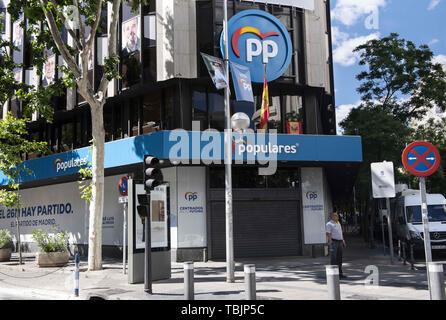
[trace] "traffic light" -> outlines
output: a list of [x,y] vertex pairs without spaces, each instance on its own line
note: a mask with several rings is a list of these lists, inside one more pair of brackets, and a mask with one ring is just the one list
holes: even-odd
[[145,155],[144,158],[144,175],[143,173],[144,179],[144,189],[148,192],[157,186],[159,186],[163,181],[163,176],[161,170],[156,167],[159,163],[159,159],[153,156],[149,155]]

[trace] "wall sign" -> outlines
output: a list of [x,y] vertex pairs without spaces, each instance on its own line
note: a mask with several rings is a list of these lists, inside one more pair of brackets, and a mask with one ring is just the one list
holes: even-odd
[[319,244],[326,243],[325,225],[326,223],[325,210],[323,173],[322,168],[301,168],[302,190],[302,196],[304,231],[304,244]]
[[[292,43],[288,32],[285,26],[276,18],[272,15],[264,11],[256,10],[246,10],[237,14],[230,19],[228,23],[229,39],[229,61],[248,67],[250,70],[252,81],[256,83],[263,83],[264,79],[264,66],[266,65],[267,82],[273,81],[283,75],[290,65],[292,54]],[[222,51],[224,57],[223,36],[223,32],[220,40]]]

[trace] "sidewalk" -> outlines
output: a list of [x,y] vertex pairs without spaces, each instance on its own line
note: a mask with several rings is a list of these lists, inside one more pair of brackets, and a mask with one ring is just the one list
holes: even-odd
[[[0,263],[0,295],[8,295],[25,299],[74,300],[88,299],[97,296],[112,300],[183,300],[184,287],[183,280],[183,263],[172,263],[172,279],[153,282],[153,295],[145,295],[142,284],[128,284],[127,279],[122,270],[122,261],[104,259],[103,270],[91,272],[87,271],[87,261],[81,261],[80,286],[80,297],[73,297],[74,273],[74,264],[71,260],[65,268],[38,268],[35,264],[33,255],[25,255],[25,265],[18,266],[16,255],[11,262]],[[243,264],[248,263],[256,265],[257,290],[258,299],[315,300],[328,300],[325,272],[325,266],[328,262],[328,257],[315,258],[303,257],[284,257],[286,258],[237,259],[236,264],[235,283],[226,283],[226,262],[195,262],[195,300],[245,300]],[[347,239],[347,246],[344,256],[344,272],[349,278],[341,281],[341,297],[346,300],[428,300],[427,281],[423,263],[417,264],[418,270],[410,270],[410,264],[405,265],[395,257],[393,266],[388,255],[384,256],[382,246],[371,250],[360,238]],[[375,265],[379,271],[379,286],[365,286],[364,281],[368,275],[364,271],[367,265]]]

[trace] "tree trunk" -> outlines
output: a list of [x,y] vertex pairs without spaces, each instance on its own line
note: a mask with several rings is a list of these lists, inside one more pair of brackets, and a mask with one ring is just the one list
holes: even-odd
[[103,121],[103,105],[99,103],[94,104],[90,103],[92,122],[93,148],[92,161],[92,197],[90,201],[89,234],[88,261],[88,267],[89,271],[102,269],[102,224],[103,214],[104,192],[104,153],[105,133]]

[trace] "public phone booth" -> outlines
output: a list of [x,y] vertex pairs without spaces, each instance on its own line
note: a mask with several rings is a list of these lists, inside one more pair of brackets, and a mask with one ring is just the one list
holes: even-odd
[[[128,280],[129,284],[144,283],[145,245],[145,235],[144,228],[148,218],[150,217],[151,227],[151,247],[152,281],[167,279],[171,278],[171,257],[170,234],[170,199],[169,195],[170,189],[168,184],[160,185],[150,192],[150,195],[146,194],[142,181],[129,179],[128,218],[128,248],[129,252],[128,271]],[[150,208],[146,218],[141,212],[143,207]]]

